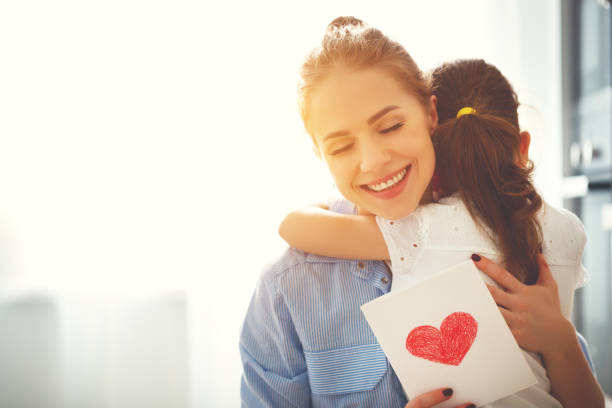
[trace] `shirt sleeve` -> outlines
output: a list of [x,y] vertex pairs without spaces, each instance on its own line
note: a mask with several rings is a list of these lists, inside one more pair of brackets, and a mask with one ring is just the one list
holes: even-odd
[[398,228],[392,226],[396,223],[386,220],[380,216],[376,216],[375,218],[384,240],[388,250],[390,259],[392,265],[396,266],[398,262],[397,261],[400,257],[400,249],[397,242],[397,232]]
[[327,202],[328,207],[330,211],[346,214],[356,214],[356,206],[352,203],[343,198],[335,197],[330,197]]
[[243,407],[307,407],[311,405],[308,377],[304,354],[287,306],[283,298],[274,285],[274,274],[269,272],[262,275],[250,304],[242,327],[239,345],[243,369],[241,381],[241,398]]

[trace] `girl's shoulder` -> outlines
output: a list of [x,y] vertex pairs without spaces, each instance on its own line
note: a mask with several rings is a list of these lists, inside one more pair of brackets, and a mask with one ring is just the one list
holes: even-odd
[[449,197],[438,202],[419,205],[412,213],[400,219],[392,220],[387,220],[380,217],[376,216],[377,223],[385,236],[397,236],[406,241],[422,240],[429,236],[432,222],[437,225],[446,224],[448,220],[456,219],[458,215],[463,213],[464,207],[461,200]]
[[[483,224],[474,220],[459,196],[455,194],[441,199],[437,202],[419,206],[412,214],[401,220],[386,224],[383,228],[393,235],[401,236],[402,244],[406,245],[410,242],[417,240],[429,248],[446,249],[477,248],[482,251],[494,253],[497,251],[493,232]],[[587,240],[583,224],[577,216],[569,210],[553,206],[544,201],[542,207],[537,216],[543,232],[543,252],[550,265],[579,265]]]
[[456,215],[463,216],[467,213],[469,214],[465,205],[459,195],[456,192],[455,194],[442,198],[435,202],[420,206],[418,210],[430,217],[435,216],[439,216],[447,218],[454,218]]
[[421,217],[427,229],[429,239],[428,246],[435,249],[476,250],[489,254],[496,253],[496,247],[492,231],[482,223],[475,220],[470,213],[458,194],[454,194],[443,198],[434,203],[427,204],[419,208]]
[[377,223],[387,243],[392,237],[394,240],[407,241],[422,240],[427,232],[426,224],[423,215],[423,206],[419,206],[416,210],[401,219],[388,220],[376,215]]
[[580,263],[587,238],[583,225],[579,218],[573,213],[566,209],[553,206],[544,201],[542,208],[538,215],[538,219],[542,228],[543,238],[543,248],[544,254],[550,264],[576,264]]
[[542,223],[546,222],[547,224],[552,222],[557,224],[563,228],[567,228],[573,230],[577,230],[584,231],[584,227],[578,216],[569,210],[561,207],[554,206],[543,200],[542,207],[538,215],[539,219]]

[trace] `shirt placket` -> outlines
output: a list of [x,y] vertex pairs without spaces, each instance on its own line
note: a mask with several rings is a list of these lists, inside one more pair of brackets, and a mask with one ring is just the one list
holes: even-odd
[[377,288],[384,294],[389,293],[391,286],[391,275],[389,267],[384,263],[378,262],[366,266],[371,267],[371,272],[369,275],[368,280],[371,284]]

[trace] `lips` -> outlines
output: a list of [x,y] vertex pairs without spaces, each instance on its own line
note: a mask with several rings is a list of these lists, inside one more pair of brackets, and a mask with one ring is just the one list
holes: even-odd
[[404,178],[407,172],[406,167],[394,176],[386,180],[379,183],[373,183],[367,184],[367,187],[373,190],[378,192],[391,187],[396,184]]
[[386,199],[395,197],[402,191],[405,186],[411,170],[411,165],[408,166],[381,179],[375,180],[373,182],[366,184],[360,186],[363,190],[376,197]]

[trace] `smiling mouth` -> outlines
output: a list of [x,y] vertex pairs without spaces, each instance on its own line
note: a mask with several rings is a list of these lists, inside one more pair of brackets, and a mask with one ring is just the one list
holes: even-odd
[[365,184],[361,186],[362,188],[376,192],[379,192],[391,189],[405,178],[411,165],[409,165],[403,169],[398,173],[394,176],[383,182],[375,184]]

